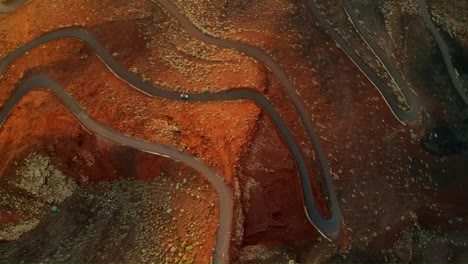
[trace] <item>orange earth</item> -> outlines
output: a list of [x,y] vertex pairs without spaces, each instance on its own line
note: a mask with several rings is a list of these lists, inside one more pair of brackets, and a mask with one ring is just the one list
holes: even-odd
[[[447,179],[461,179],[468,156],[435,156],[425,151],[418,142],[425,136],[425,116],[409,124],[402,124],[396,120],[375,88],[316,23],[301,0],[296,5],[279,0],[223,5],[224,1],[206,1],[189,2],[175,1],[186,15],[199,27],[220,38],[243,41],[266,50],[283,66],[295,85],[315,126],[333,173],[344,216],[345,230],[338,247],[322,239],[304,215],[300,186],[293,160],[269,120],[254,103],[246,101],[202,103],[175,102],[143,95],[114,76],[91,50],[79,40],[58,40],[39,47],[18,59],[3,75],[0,94],[0,105],[8,98],[18,80],[37,72],[45,72],[58,81],[83,107],[92,118],[121,132],[134,137],[172,146],[196,156],[226,178],[236,191],[240,212],[236,216],[232,253],[234,259],[241,253],[243,245],[280,244],[295,250],[299,262],[323,261],[344,254],[346,249],[365,250],[368,255],[378,257],[383,249],[391,249],[403,231],[414,225],[429,229],[451,220],[453,229],[467,227],[467,218],[457,219],[468,212],[457,202],[467,198],[461,192],[456,199],[449,193],[458,192],[456,184],[441,184]],[[309,141],[295,111],[278,81],[265,67],[244,54],[212,46],[190,37],[179,24],[160,7],[150,1],[51,1],[46,4],[33,0],[15,12],[4,17],[0,26],[0,54],[5,54],[48,31],[70,25],[82,25],[101,41],[123,66],[148,81],[165,89],[192,92],[215,91],[245,87],[263,92],[284,118],[308,160],[315,190],[319,190],[321,178],[313,147]],[[217,214],[215,193],[203,178],[181,164],[110,144],[83,130],[52,96],[44,92],[34,92],[22,100],[0,132],[2,191],[6,188],[25,158],[32,153],[50,157],[52,164],[90,193],[102,182],[138,179],[167,189],[157,206],[174,208],[172,217],[142,213],[140,223],[151,223],[157,217],[155,236],[163,235],[153,247],[160,249],[154,254],[136,242],[134,247],[123,248],[129,260],[145,261],[143,255],[161,261],[189,260],[197,262],[208,262],[214,245]],[[1,223],[17,223],[28,216],[12,212],[0,214]],[[113,260],[116,251],[110,245],[102,256],[93,256],[91,260]],[[40,216],[52,223],[50,208],[42,206]],[[175,188],[186,176],[187,193]],[[316,196],[323,212],[327,214],[325,198]],[[12,192],[11,197],[24,195]],[[187,244],[195,248],[187,251]]]

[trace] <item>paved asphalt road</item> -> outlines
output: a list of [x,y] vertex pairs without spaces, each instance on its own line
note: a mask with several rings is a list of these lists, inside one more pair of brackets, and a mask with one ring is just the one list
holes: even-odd
[[419,6],[420,14],[425,22],[428,28],[434,37],[439,46],[441,52],[447,69],[453,84],[456,90],[466,105],[468,105],[468,97],[463,87],[463,85],[458,77],[455,72],[455,69],[452,63],[450,53],[447,45],[443,38],[437,29],[434,25],[425,0],[419,0]]
[[[407,86],[403,79],[393,77],[402,90],[408,102],[409,107],[409,111],[404,111],[400,108],[391,91],[391,90],[385,82],[380,79],[377,75],[363,60],[347,43],[334,29],[326,20],[322,15],[320,10],[314,0],[307,0],[308,8],[329,35],[362,72],[363,72],[379,91],[397,119],[403,122],[415,120],[420,110],[420,109],[415,96],[411,89],[405,88]],[[380,57],[383,53],[375,49],[376,55]],[[364,38],[364,35],[360,35]]]

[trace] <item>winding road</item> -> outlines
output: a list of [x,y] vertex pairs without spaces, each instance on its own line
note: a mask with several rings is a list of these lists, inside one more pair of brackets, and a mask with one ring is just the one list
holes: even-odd
[[[0,60],[0,76],[15,59],[32,49],[40,45],[53,40],[64,38],[71,38],[78,39],[86,43],[115,75],[134,88],[150,96],[156,96],[173,100],[196,101],[231,100],[247,99],[255,101],[267,113],[290,150],[299,172],[307,217],[322,235],[330,239],[336,238],[341,230],[342,218],[341,212],[326,158],[304,109],[286,74],[274,60],[264,52],[256,48],[237,42],[232,42],[211,38],[212,44],[236,49],[254,57],[267,65],[283,84],[298,111],[317,152],[325,177],[325,183],[328,190],[333,217],[326,219],[321,216],[316,206],[308,172],[304,158],[291,133],[278,113],[265,97],[259,93],[248,89],[238,89],[217,93],[189,94],[187,99],[181,98],[181,93],[164,90],[153,86],[141,80],[123,68],[103,46],[91,35],[83,29],[72,27],[49,32],[18,48],[4,58]],[[43,86],[48,88],[61,98],[73,114],[90,130],[116,143],[126,145],[155,154],[173,158],[187,163],[205,175],[217,190],[220,205],[219,226],[217,232],[216,246],[213,258],[215,262],[226,262],[228,258],[228,253],[232,220],[232,198],[221,184],[222,180],[213,172],[207,173],[207,167],[199,162],[196,158],[187,154],[183,154],[172,148],[156,144],[133,139],[103,126],[88,118],[75,102],[68,96],[58,84],[44,76],[36,76],[18,89],[3,107],[1,116],[4,120],[16,102],[28,91],[38,86]],[[185,26],[190,25],[196,29],[176,8],[170,5],[164,5]],[[199,30],[191,30],[191,34],[196,34]]]
[[450,53],[447,45],[443,38],[433,23],[431,16],[429,12],[427,4],[425,0],[419,0],[419,7],[420,13],[425,23],[437,42],[445,63],[447,69],[450,76],[452,82],[456,90],[466,105],[468,105],[468,97],[466,93],[460,80],[456,74],[455,69],[452,63]]
[[[409,107],[409,111],[403,111],[396,100],[389,87],[348,44],[344,38],[339,35],[329,23],[328,23],[314,0],[306,0],[310,11],[316,18],[328,34],[351,60],[371,82],[377,89],[383,97],[397,119],[401,122],[405,122],[415,120],[420,110],[420,107],[417,102],[415,94],[408,86],[398,71],[386,58],[385,52],[380,49],[371,39],[366,31],[361,32],[360,28],[363,26],[358,23],[354,23],[362,37],[389,71],[389,72],[401,90],[407,101]],[[347,12],[349,7],[345,9],[353,22],[357,19],[353,16],[353,12]]]

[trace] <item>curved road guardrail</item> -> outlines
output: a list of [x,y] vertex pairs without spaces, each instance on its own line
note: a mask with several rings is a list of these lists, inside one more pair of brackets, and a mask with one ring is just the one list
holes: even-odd
[[[334,40],[343,51],[373,84],[381,94],[394,115],[400,122],[405,122],[415,120],[420,110],[420,106],[418,104],[414,93],[406,84],[402,78],[392,76],[401,89],[406,99],[409,106],[409,111],[402,111],[387,85],[363,60],[334,29],[326,20],[314,0],[306,0],[311,12],[322,26],[330,37]],[[391,72],[395,73],[395,70],[398,74],[395,76],[400,76],[397,70],[390,64],[385,64]],[[383,54],[377,49],[373,52],[379,57]],[[374,42],[372,40],[366,44],[370,45]],[[386,61],[381,58],[379,59],[383,62]],[[364,34],[361,35],[365,41]],[[350,11],[348,15],[353,14]],[[353,19],[353,15],[349,17]],[[354,25],[357,27],[359,23]]]
[[419,0],[419,5],[420,13],[425,23],[437,42],[445,63],[448,72],[450,76],[452,82],[456,90],[466,105],[468,105],[468,97],[459,78],[458,78],[456,74],[455,69],[452,63],[450,53],[448,47],[446,43],[432,21],[431,15],[430,15],[427,4],[425,0]]
[[[311,188],[309,176],[304,158],[291,133],[278,113],[265,97],[257,92],[249,89],[238,89],[216,93],[194,94],[188,95],[165,90],[155,87],[141,80],[123,68],[103,46],[91,35],[83,29],[73,27],[61,29],[47,33],[18,48],[11,53],[0,60],[0,77],[10,64],[17,58],[28,51],[40,45],[53,40],[64,38],[71,38],[78,39],[86,43],[115,75],[137,90],[151,96],[157,96],[172,100],[195,101],[230,100],[246,99],[254,101],[261,106],[275,124],[278,131],[290,149],[299,172],[305,204],[306,213],[308,217],[317,228],[325,237],[334,238],[339,234],[342,222],[341,213],[333,186],[333,182],[326,182],[329,189],[329,196],[331,200],[331,209],[333,213],[332,217],[328,219],[323,218],[316,207],[313,192]],[[229,209],[220,209],[220,221],[218,229],[216,247],[214,255],[214,261],[226,261],[229,247],[231,221],[232,215],[232,204]],[[47,84],[48,88],[53,88],[54,84],[50,81],[39,78],[36,84]],[[225,195],[219,195],[220,207],[224,204],[228,203],[222,199],[227,199]],[[11,103],[3,107],[2,111],[11,111]],[[119,143],[128,142],[128,138]],[[123,139],[118,137],[113,141]],[[182,98],[182,95],[187,96],[187,98]],[[177,155],[175,159],[181,159]],[[95,129],[99,126],[94,126]]]

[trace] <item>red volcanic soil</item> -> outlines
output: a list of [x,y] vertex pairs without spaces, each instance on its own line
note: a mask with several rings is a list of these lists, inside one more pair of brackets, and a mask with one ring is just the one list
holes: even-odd
[[[448,239],[463,240],[468,217],[461,201],[467,198],[459,189],[466,173],[466,156],[436,156],[425,151],[420,142],[425,135],[425,124],[431,120],[424,113],[414,122],[403,124],[397,121],[375,88],[315,22],[303,2],[265,1],[224,5],[224,1],[205,1],[181,4],[182,9],[200,27],[210,26],[205,31],[227,39],[241,40],[266,50],[282,65],[295,85],[314,124],[331,167],[344,216],[345,234],[340,241],[343,245],[350,238],[350,251],[345,256],[352,261],[404,261],[401,247],[412,247],[411,243],[404,243],[407,234],[414,237],[429,233],[436,238],[446,231]],[[325,242],[305,217],[298,176],[290,154],[267,117],[251,102],[182,103],[148,97],[136,91],[114,76],[91,50],[78,40],[58,40],[33,50],[15,62],[3,76],[0,102],[6,101],[18,79],[36,72],[46,72],[66,88],[93,118],[126,134],[146,140],[169,145],[197,156],[236,186],[244,216],[239,215],[235,241],[241,245],[282,244],[295,250],[298,260],[304,262],[345,261],[336,246]],[[247,87],[263,91],[286,121],[308,161],[314,189],[320,188],[321,176],[314,149],[307,137],[297,115],[279,83],[265,68],[239,53],[207,45],[189,37],[176,21],[151,2],[100,1],[79,0],[72,3],[56,1],[47,6],[35,1],[5,18],[0,26],[1,41],[0,54],[6,54],[18,46],[50,30],[73,24],[85,25],[125,67],[146,80],[172,90],[198,92]],[[155,184],[165,191],[173,207],[179,211],[176,224],[167,217],[158,218],[160,232],[177,232],[178,238],[164,237],[151,244],[170,255],[159,254],[172,260],[178,259],[184,236],[199,247],[192,257],[196,262],[207,261],[213,247],[216,214],[214,193],[199,176],[194,181],[197,192],[176,196],[175,186],[183,180],[185,169],[166,160],[110,145],[83,131],[69,116],[64,122],[50,104],[50,98],[41,93],[26,98],[10,120],[0,134],[6,159],[1,160],[0,169],[12,177],[13,166],[33,151],[51,157],[53,164],[80,185],[92,186],[110,180],[137,178]],[[454,243],[447,247],[450,254],[442,255],[441,262],[466,254]],[[151,260],[154,254],[136,242],[127,258],[139,250]],[[28,114],[39,109],[45,111],[41,122],[31,122]],[[192,215],[191,224],[178,218],[182,210],[201,213]],[[15,222],[23,216],[10,213],[0,216],[0,221]],[[116,247],[109,246],[106,260],[111,261]],[[430,250],[426,257],[414,261],[430,260],[438,252]],[[326,212],[325,199],[317,194],[320,207]],[[89,187],[87,194],[95,192],[100,198],[99,187]],[[192,209],[193,197],[205,197]],[[157,195],[150,189],[145,189],[147,196]],[[168,177],[153,179],[162,172]],[[140,223],[148,225],[147,218],[143,217]],[[117,220],[100,225],[122,223]],[[192,238],[190,228],[198,231]],[[34,131],[18,135],[17,131]],[[115,186],[116,194],[124,192]],[[167,208],[162,203],[154,208]]]

